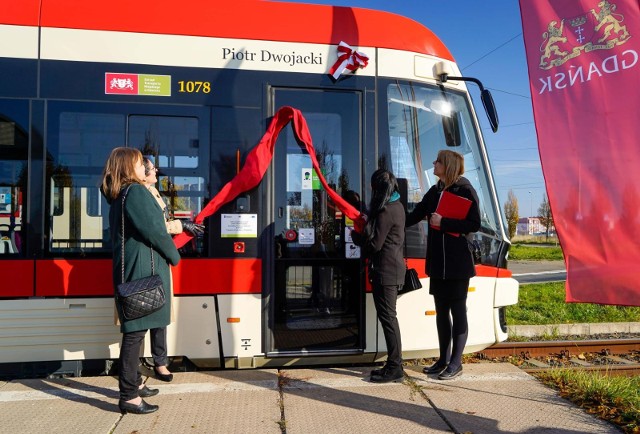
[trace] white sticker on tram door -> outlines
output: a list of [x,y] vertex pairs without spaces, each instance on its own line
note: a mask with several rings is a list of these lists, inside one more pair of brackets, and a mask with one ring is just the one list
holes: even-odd
[[304,190],[311,190],[312,188],[312,173],[314,172],[312,168],[302,168],[301,171],[301,189]]
[[299,244],[304,245],[313,245],[315,242],[315,229],[313,228],[300,228],[299,231],[298,236],[298,240]]
[[356,245],[353,243],[348,242],[346,243],[345,244],[345,257],[348,259],[356,259],[360,258],[361,253],[360,252],[360,247]]
[[257,238],[257,214],[221,214],[221,238]]

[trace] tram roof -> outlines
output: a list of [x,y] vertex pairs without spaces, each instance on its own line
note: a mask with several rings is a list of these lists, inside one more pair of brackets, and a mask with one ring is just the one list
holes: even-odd
[[251,0],[218,1],[214,0],[189,0],[182,2],[167,0],[110,0],[106,1],[50,0],[22,0],[4,3],[0,24],[163,34],[327,44],[338,44],[343,41],[353,46],[367,46],[410,51],[453,60],[451,53],[437,36],[427,28],[415,21],[405,17],[387,12],[358,8]]

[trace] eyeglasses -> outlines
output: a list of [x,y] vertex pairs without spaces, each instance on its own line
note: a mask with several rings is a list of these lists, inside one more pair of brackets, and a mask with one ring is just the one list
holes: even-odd
[[433,164],[438,163],[442,164],[443,163],[442,160],[438,159],[436,159]]

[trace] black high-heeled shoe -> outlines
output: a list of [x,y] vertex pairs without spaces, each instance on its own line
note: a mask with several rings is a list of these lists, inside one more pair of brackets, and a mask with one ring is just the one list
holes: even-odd
[[122,414],[130,413],[133,414],[147,414],[155,412],[159,409],[159,405],[152,405],[147,403],[143,400],[141,400],[141,404],[137,405],[121,400],[120,399],[118,405]]
[[171,382],[173,379],[173,374],[160,374],[154,366],[154,370],[155,378],[159,379],[160,381],[167,382]]
[[144,387],[138,390],[138,395],[142,398],[144,398],[154,396],[158,394],[159,393],[159,389],[153,389],[149,388],[145,385]]
[[461,365],[454,369],[451,369],[451,366],[447,367],[447,369],[442,372],[437,378],[440,380],[450,380],[455,378],[461,375],[463,370],[462,365]]
[[423,368],[423,373],[428,375],[435,374],[439,374],[443,372],[447,367],[448,366],[446,363],[442,363],[439,361],[435,363],[432,366]]

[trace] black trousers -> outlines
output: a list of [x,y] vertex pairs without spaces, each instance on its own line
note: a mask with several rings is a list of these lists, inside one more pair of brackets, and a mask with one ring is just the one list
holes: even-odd
[[438,337],[440,354],[440,360],[448,363],[454,369],[462,365],[462,356],[468,335],[468,327],[466,303],[469,279],[444,280],[431,278],[432,287],[430,291],[434,296]]
[[119,360],[119,380],[120,400],[127,401],[133,399],[139,396],[138,391],[139,387],[142,383],[142,377],[138,370],[141,345],[145,337],[147,330],[132,332],[123,334]]
[[167,349],[167,330],[165,326],[161,328],[150,329],[151,347],[151,351],[155,367],[162,366],[168,366]]
[[373,297],[378,319],[381,324],[388,352],[386,366],[389,368],[401,368],[402,364],[402,350],[401,337],[399,325],[397,318],[396,307],[399,285],[393,285],[389,286],[383,285],[373,284]]

